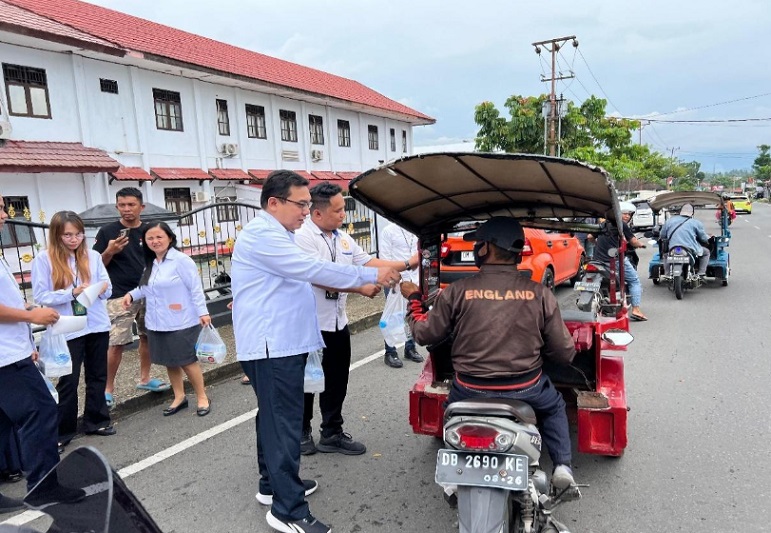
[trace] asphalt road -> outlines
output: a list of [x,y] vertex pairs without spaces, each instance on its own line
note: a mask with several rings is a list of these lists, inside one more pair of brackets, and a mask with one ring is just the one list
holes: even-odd
[[[629,447],[621,459],[576,454],[574,464],[577,481],[590,484],[581,501],[563,506],[557,515],[576,533],[623,532],[767,532],[771,517],[769,502],[771,419],[765,407],[771,403],[771,367],[766,354],[770,278],[766,274],[771,258],[771,206],[756,203],[752,216],[740,215],[731,228],[733,235],[730,247],[732,272],[727,288],[714,283],[688,293],[681,302],[664,286],[655,287],[646,278],[651,249],[642,250],[643,308],[650,320],[631,324],[635,340],[628,353],[626,371],[629,406]],[[85,437],[75,443],[96,446],[106,455],[165,532],[268,532],[264,508],[254,500],[257,484],[253,413],[257,403],[251,390],[234,380],[212,387],[212,415],[199,419],[192,410],[165,419],[157,407],[118,421],[117,437]],[[407,414],[407,393],[422,366],[408,361],[400,371],[382,365],[382,347],[379,331],[369,330],[354,336],[354,363],[346,409],[346,430],[369,446],[366,455],[355,457],[321,453],[302,459],[302,476],[316,478],[322,487],[308,499],[313,513],[337,532],[413,533],[458,531],[454,513],[444,502],[432,476],[438,440],[411,434]],[[709,232],[718,231],[711,211],[699,213]],[[570,289],[561,286],[557,296],[569,301]],[[30,516],[24,513],[14,519],[17,524]],[[29,525],[41,527],[41,519]]]

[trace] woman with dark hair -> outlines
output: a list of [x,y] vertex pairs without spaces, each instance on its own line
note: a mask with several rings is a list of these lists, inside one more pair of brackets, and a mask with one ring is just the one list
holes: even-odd
[[176,248],[176,235],[164,221],[147,224],[142,238],[145,257],[145,268],[137,288],[126,294],[123,299],[124,308],[130,307],[132,301],[144,298],[146,302],[146,314],[145,318],[152,363],[166,366],[174,394],[174,399],[170,406],[163,411],[164,416],[170,416],[187,407],[188,403],[184,390],[183,373],[187,375],[197,397],[197,416],[206,416],[210,411],[210,401],[206,394],[202,370],[197,360],[195,346],[202,326],[209,326],[211,321],[207,308],[198,269],[194,261]]
[[[104,394],[107,371],[107,354],[110,326],[105,302],[111,294],[112,286],[100,255],[86,245],[84,224],[78,215],[71,211],[61,211],[54,214],[50,222],[48,248],[37,256],[32,266],[32,280],[33,296],[36,304],[53,308],[62,316],[87,316],[87,324],[84,329],[65,334],[72,361],[72,373],[59,379],[56,387],[59,395],[59,442],[61,447],[69,443],[77,433],[78,403],[78,390],[81,368],[84,368],[86,388],[83,427],[85,434],[107,436],[117,433],[112,425]],[[91,284],[103,284],[98,299],[87,308],[75,299]]]

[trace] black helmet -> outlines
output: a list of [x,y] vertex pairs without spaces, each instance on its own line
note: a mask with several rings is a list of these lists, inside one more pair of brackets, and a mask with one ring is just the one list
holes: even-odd
[[475,231],[470,232],[463,235],[463,239],[467,241],[488,242],[505,250],[512,252],[518,252],[522,251],[525,241],[524,231],[517,220],[513,218],[501,216],[497,216],[491,218],[478,227]]

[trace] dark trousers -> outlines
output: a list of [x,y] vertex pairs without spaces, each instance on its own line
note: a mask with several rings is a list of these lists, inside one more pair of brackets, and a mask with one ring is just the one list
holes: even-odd
[[542,375],[537,384],[520,391],[491,391],[469,388],[459,384],[454,379],[448,399],[448,403],[475,398],[506,398],[520,400],[530,405],[535,412],[543,441],[547,445],[552,462],[555,466],[559,464],[571,465],[572,453],[565,402],[561,394],[553,385],[547,375]]
[[79,411],[78,400],[78,387],[80,380],[81,368],[85,369],[85,379],[86,389],[83,419],[83,430],[88,433],[110,425],[110,414],[105,399],[105,390],[107,371],[107,352],[109,341],[109,332],[99,332],[81,336],[67,342],[72,361],[72,374],[60,378],[56,387],[59,394],[59,442],[68,443],[77,433],[77,420]]
[[[342,414],[343,404],[346,398],[349,378],[349,369],[351,362],[351,342],[349,329],[347,325],[342,329],[334,332],[321,331],[326,347],[323,351],[322,366],[325,381],[324,392],[319,394],[319,404],[322,417],[321,430],[322,437],[330,437],[342,432],[344,420]],[[305,394],[304,402],[303,431],[310,431],[313,412],[314,394]]]
[[0,472],[18,472],[22,470],[21,461],[16,431],[10,420],[0,415]]
[[0,418],[4,418],[2,424],[10,424],[15,427],[20,447],[22,465],[27,479],[27,486],[29,491],[54,467],[58,464],[59,458],[57,447],[57,406],[41,374],[30,358],[0,368]]
[[301,520],[309,514],[309,508],[304,496],[304,487],[299,476],[300,458],[300,442],[302,429],[304,372],[307,354],[240,362],[245,373],[248,377],[257,397],[259,410],[256,419],[257,454],[260,476],[259,489],[262,494],[273,494],[272,514],[282,520]]

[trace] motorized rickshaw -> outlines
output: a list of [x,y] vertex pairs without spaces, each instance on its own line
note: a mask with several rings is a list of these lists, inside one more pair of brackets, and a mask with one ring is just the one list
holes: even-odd
[[[420,287],[429,305],[439,294],[440,247],[447,234],[472,228],[493,216],[510,216],[518,219],[523,226],[565,232],[599,232],[600,226],[577,221],[601,218],[612,220],[614,229],[622,227],[616,192],[610,178],[602,169],[570,160],[538,155],[473,153],[435,153],[408,157],[386,163],[362,174],[351,182],[349,194],[376,212],[418,236],[422,262],[420,266]],[[610,269],[620,274],[618,290],[613,290],[614,312],[606,317],[596,311],[562,310],[562,316],[575,342],[577,354],[571,367],[558,367],[547,364],[544,368],[574,411],[578,434],[578,451],[619,457],[627,444],[627,402],[625,389],[623,352],[630,341],[627,311],[624,302],[623,276],[615,259]],[[429,355],[422,372],[409,394],[410,422],[415,433],[442,437],[444,406],[453,376],[451,355],[452,338],[428,347]],[[617,256],[623,258],[624,240],[620,237],[621,247]],[[619,332],[629,340],[619,343]]]
[[[659,220],[659,213],[663,211],[664,217],[668,218],[671,213],[677,213],[684,204],[691,204],[695,208],[716,207],[719,215],[720,234],[710,239],[708,246],[710,253],[709,265],[707,269],[706,278],[713,278],[723,286],[727,286],[730,273],[730,258],[728,250],[731,234],[729,227],[731,213],[724,207],[724,199],[717,193],[705,191],[675,191],[658,195],[648,203],[654,211],[656,220]],[[671,276],[665,270],[663,256],[667,251],[662,249],[662,242],[659,238],[659,245],[649,264],[649,277],[654,285],[658,285],[662,280],[671,281]],[[658,230],[654,230],[650,235],[658,239]]]

